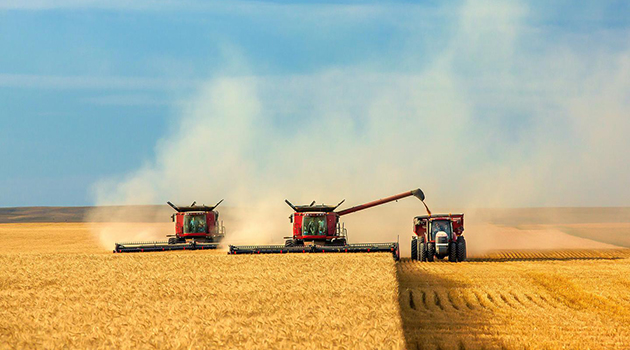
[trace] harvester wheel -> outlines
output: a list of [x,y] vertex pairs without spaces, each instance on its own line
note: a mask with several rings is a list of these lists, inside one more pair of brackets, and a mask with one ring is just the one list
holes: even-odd
[[286,240],[285,243],[285,247],[293,247],[294,245],[294,241],[292,240]]
[[177,242],[177,238],[169,238],[168,240],[168,244],[176,244]]
[[418,260],[423,262],[427,260],[427,251],[426,244],[423,242],[419,244],[419,249]]
[[418,260],[417,247],[418,249],[417,242],[417,238],[415,237],[413,237],[411,243],[411,259],[414,260]]
[[433,243],[428,243],[427,246],[427,256],[426,258],[428,262],[433,262],[435,257],[435,244]]
[[448,258],[449,262],[456,262],[458,261],[457,256],[457,245],[455,242],[451,242],[449,245],[449,254]]
[[466,242],[463,236],[459,236],[457,240],[457,260],[460,261],[465,261],[467,257],[466,248]]

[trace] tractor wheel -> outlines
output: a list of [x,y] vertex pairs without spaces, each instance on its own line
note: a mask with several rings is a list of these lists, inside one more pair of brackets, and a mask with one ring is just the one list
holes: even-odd
[[465,261],[467,257],[466,248],[466,242],[463,236],[459,236],[457,240],[457,260],[461,262],[461,261]]
[[293,247],[294,245],[294,241],[292,240],[286,240],[285,243],[285,247]]
[[457,245],[455,242],[451,242],[449,245],[449,253],[448,258],[449,262],[457,262]]
[[422,262],[426,261],[427,259],[427,251],[426,244],[422,241],[419,245],[419,249],[418,260]]
[[433,262],[434,260],[436,251],[434,243],[428,243],[427,248],[427,256],[426,258],[428,262]]
[[411,259],[414,260],[418,260],[417,247],[418,249],[417,243],[417,239],[418,238],[414,237],[413,238],[411,241]]
[[169,238],[168,240],[168,244],[175,244],[177,243],[177,239],[175,238]]

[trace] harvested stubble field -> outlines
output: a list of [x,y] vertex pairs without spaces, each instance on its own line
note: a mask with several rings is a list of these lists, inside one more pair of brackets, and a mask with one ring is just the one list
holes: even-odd
[[239,347],[244,348],[401,348],[418,349],[627,348],[630,343],[630,263],[628,250],[594,250],[487,254],[459,264],[410,262],[407,258],[396,264],[389,255],[324,255],[228,256],[223,252],[178,252],[135,254],[112,254],[101,249],[86,224],[61,224],[0,224],[0,347],[7,348],[131,348]]
[[630,345],[630,296],[627,291],[630,286],[630,255],[627,250],[605,250],[601,251],[570,251],[546,253],[534,252],[493,254],[461,264],[439,263],[419,263],[406,260],[397,265],[399,283],[401,312],[408,349],[419,349],[627,349]]

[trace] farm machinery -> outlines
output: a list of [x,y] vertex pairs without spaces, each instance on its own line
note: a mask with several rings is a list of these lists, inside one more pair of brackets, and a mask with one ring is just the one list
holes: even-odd
[[414,235],[411,242],[411,256],[412,260],[427,261],[431,262],[435,259],[442,259],[447,256],[449,262],[457,262],[466,260],[466,242],[463,235],[464,227],[464,214],[431,214],[429,210],[428,215],[418,216],[414,218]]
[[300,205],[296,206],[287,200],[285,201],[294,213],[288,217],[293,226],[292,236],[286,238],[285,245],[264,245],[236,246],[230,245],[228,254],[272,254],[295,253],[340,253],[363,252],[391,252],[396,260],[400,258],[399,242],[350,244],[347,241],[347,231],[344,224],[340,224],[340,217],[355,212],[411,196],[423,201],[425,197],[421,189],[415,189],[407,192],[363,204],[339,211],[335,211],[345,200],[336,205],[316,205],[314,201],[307,205]]
[[189,206],[177,206],[170,202],[166,203],[176,211],[171,217],[172,221],[175,222],[175,234],[171,235],[167,235],[168,241],[115,243],[114,253],[135,252],[165,251],[180,250],[194,250],[217,249],[220,241],[225,237],[225,229],[222,222],[218,221],[219,213],[214,210],[223,200],[220,200],[215,206],[197,205],[195,201]]

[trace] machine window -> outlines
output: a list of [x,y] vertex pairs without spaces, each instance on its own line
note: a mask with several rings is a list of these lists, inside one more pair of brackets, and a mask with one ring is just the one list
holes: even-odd
[[185,215],[184,229],[184,233],[205,233],[207,230],[207,224],[205,215]]
[[303,235],[327,235],[327,231],[326,216],[304,216],[303,221]]
[[449,221],[444,220],[441,220],[437,221],[433,221],[432,224],[431,235],[431,239],[434,239],[436,233],[440,232],[441,231],[445,232],[450,238],[451,234],[451,226]]

